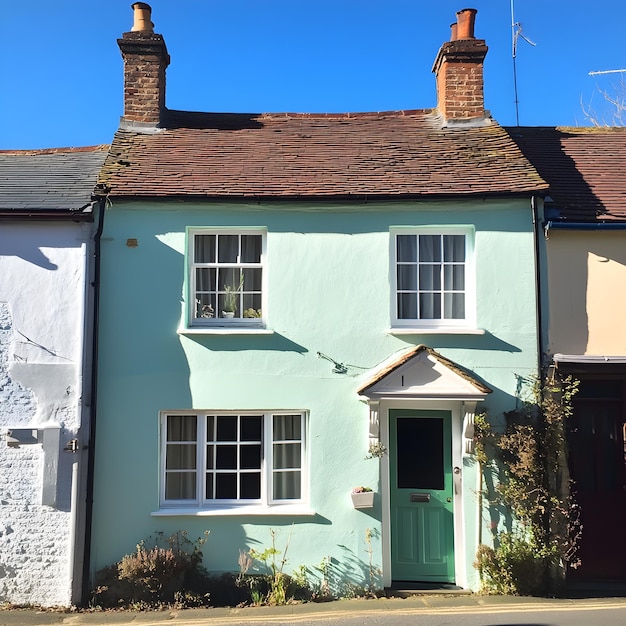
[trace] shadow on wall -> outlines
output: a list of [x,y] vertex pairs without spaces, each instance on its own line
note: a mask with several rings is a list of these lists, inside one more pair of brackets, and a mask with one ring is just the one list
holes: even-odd
[[432,335],[432,341],[426,332],[421,334],[418,340],[406,338],[401,336],[399,338],[412,345],[418,345],[424,343],[435,350],[439,350],[449,348],[459,348],[471,350],[479,350],[517,353],[522,352],[520,348],[499,338],[486,330],[483,334],[479,335]]
[[55,237],[43,232],[37,237],[38,246],[34,244],[35,237],[22,237],[19,230],[5,232],[0,238],[0,247],[2,251],[2,256],[7,257],[13,256],[22,259],[27,262],[47,270],[56,271],[59,266],[51,261],[49,257],[42,251],[47,247],[56,249],[60,248],[79,247],[75,238],[71,245],[61,237]]

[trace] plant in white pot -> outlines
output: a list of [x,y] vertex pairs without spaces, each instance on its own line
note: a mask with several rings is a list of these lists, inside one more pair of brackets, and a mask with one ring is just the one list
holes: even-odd
[[372,508],[374,499],[374,493],[371,488],[363,486],[354,487],[351,493],[351,497],[354,508],[358,509],[367,508]]
[[233,318],[236,311],[239,300],[239,294],[243,286],[244,280],[243,271],[240,274],[240,280],[238,286],[228,285],[224,285],[225,292],[222,310],[222,318]]

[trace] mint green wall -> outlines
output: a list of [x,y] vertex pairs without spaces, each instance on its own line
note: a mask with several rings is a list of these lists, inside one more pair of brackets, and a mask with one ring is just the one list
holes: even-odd
[[[303,564],[313,566],[331,555],[335,572],[361,584],[368,581],[367,529],[373,530],[374,564],[382,564],[380,500],[370,513],[352,509],[349,496],[352,486],[366,484],[378,490],[378,460],[365,460],[368,442],[368,407],[356,397],[359,377],[396,351],[423,342],[481,377],[495,391],[486,402],[493,417],[515,406],[516,377],[537,372],[532,218],[527,200],[464,203],[332,205],[253,204],[115,203],[107,210],[102,241],[102,271],[93,544],[93,571],[116,561],[140,540],[157,531],[185,530],[194,538],[208,528],[211,533],[205,548],[205,564],[210,571],[237,570],[238,549],[268,547],[271,529],[279,529],[278,548],[290,538],[287,569]],[[310,503],[316,517],[155,517],[150,514],[158,509],[158,416],[160,409],[305,409],[309,411]],[[477,326],[486,330],[485,335],[390,335],[390,226],[476,225]],[[268,325],[274,335],[179,335],[184,295],[185,228],[191,226],[259,226],[267,228]],[[351,366],[345,375],[332,373],[332,364],[315,356],[318,351]],[[475,500],[474,465],[468,464],[465,484]],[[471,570],[474,545],[466,557]],[[137,239],[138,247],[126,246],[129,238]]]

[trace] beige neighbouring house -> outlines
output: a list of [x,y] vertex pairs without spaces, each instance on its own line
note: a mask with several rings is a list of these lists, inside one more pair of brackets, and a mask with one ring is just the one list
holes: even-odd
[[545,236],[541,242],[543,307],[543,350],[548,373],[571,374],[581,382],[574,402],[574,414],[568,425],[569,462],[574,495],[581,507],[582,534],[580,551],[581,567],[570,572],[570,578],[586,580],[626,580],[626,535],[623,531],[626,518],[626,290],[626,179],[623,174],[626,163],[626,128],[557,128],[513,128],[508,131],[551,188],[543,204],[543,228]]

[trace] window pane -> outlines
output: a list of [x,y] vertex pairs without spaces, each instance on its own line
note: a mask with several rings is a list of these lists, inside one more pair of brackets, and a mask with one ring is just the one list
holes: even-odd
[[237,474],[233,473],[223,474],[225,473],[218,473],[215,477],[215,495],[216,499],[237,499]]
[[444,255],[444,261],[449,262],[465,262],[465,235],[443,235]]
[[273,465],[274,469],[300,468],[301,464],[301,448],[300,444],[274,444],[273,449]]
[[441,262],[441,235],[419,235],[419,261],[424,262]]
[[419,266],[419,290],[422,291],[437,290],[441,289],[441,265],[432,265],[428,264]]
[[196,292],[210,292],[216,290],[215,279],[215,268],[208,268],[203,267],[199,268],[196,268]]
[[262,435],[262,416],[241,416],[240,433],[240,441],[261,441]]
[[195,263],[215,263],[215,235],[206,234],[208,235],[195,235],[194,246],[195,253],[194,258]]
[[240,489],[241,489],[240,497],[243,499],[259,499],[261,496],[261,474],[260,473],[246,473],[241,475]]
[[239,249],[239,235],[218,235],[218,262],[223,263],[235,263],[238,261]]
[[417,290],[417,265],[398,265],[397,270],[397,286],[399,290]]
[[262,243],[262,235],[241,235],[241,262],[246,263],[260,263],[261,259]]
[[237,441],[237,416],[219,416],[217,419],[217,441]]
[[257,469],[261,467],[261,445],[242,445],[240,448],[240,469]]
[[206,460],[206,469],[215,469],[215,445],[206,445],[206,452],[207,455]]
[[215,441],[215,436],[216,416],[210,415],[206,417],[207,423],[207,441]]
[[216,469],[237,469],[237,445],[218,445],[215,450],[216,458]]
[[431,294],[424,293],[419,295],[420,315],[420,319],[441,319],[441,295],[437,293]]
[[464,290],[465,286],[465,269],[463,265],[446,265],[444,268],[444,289],[457,291]]
[[465,298],[463,293],[446,293],[444,296],[444,319],[465,319]]
[[167,418],[167,441],[195,441],[197,436],[197,430],[196,415],[190,416],[169,415]]
[[243,318],[255,318],[261,317],[262,313],[262,297],[260,293],[258,294],[243,294]]
[[402,417],[397,420],[397,487],[401,489],[427,489],[440,490],[444,489],[445,476],[444,471],[444,435],[443,418],[412,418]]
[[[243,290],[248,292],[253,291],[261,291],[262,287],[262,268],[245,268],[242,270],[244,278]],[[237,280],[240,281],[240,276],[237,274]],[[239,284],[237,281],[237,285]]]
[[196,444],[183,444],[181,445],[169,445],[167,448],[166,469],[196,469]]
[[414,235],[397,235],[396,241],[397,247],[397,262],[415,262],[417,259],[417,237]]
[[301,415],[274,415],[273,420],[273,437],[274,441],[289,440],[301,440]]
[[214,474],[211,473],[206,475],[206,482],[205,495],[206,499],[214,499]]
[[417,294],[411,294],[403,293],[398,295],[398,319],[417,319]]
[[196,473],[170,473],[166,474],[165,497],[168,500],[196,500]]
[[233,291],[238,291],[241,279],[241,270],[238,268],[229,267],[225,268],[220,268],[218,278],[218,291],[226,291],[226,286]]
[[301,496],[301,474],[300,470],[295,472],[274,472],[273,479],[273,496],[275,500],[294,499],[299,499]]
[[196,313],[194,317],[208,319],[216,317],[215,312],[215,294],[199,294],[196,298]]

